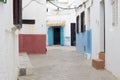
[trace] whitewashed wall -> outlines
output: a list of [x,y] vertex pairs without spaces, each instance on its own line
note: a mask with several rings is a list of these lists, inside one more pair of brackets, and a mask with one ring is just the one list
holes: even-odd
[[119,16],[120,12],[120,1],[118,0],[119,2],[119,10],[118,8],[119,12],[118,15],[119,21],[119,25],[115,27],[113,26],[112,25],[112,6],[110,0],[106,0],[105,4],[106,2],[106,61],[105,66],[106,64],[106,69],[107,69],[117,76],[118,77],[120,78],[120,34],[119,36],[120,32],[120,14]]
[[10,29],[14,27],[13,24],[13,2],[12,0],[8,0],[6,4],[4,4],[0,2],[0,33],[1,31],[0,36],[0,80],[17,80],[18,62],[19,60],[18,57],[18,31],[14,32]]
[[93,3],[93,4],[90,9],[91,9],[91,15],[90,19],[91,17],[90,22],[91,20],[90,26],[92,30],[92,58],[94,59],[98,59],[98,55],[100,51],[101,53],[100,43],[101,45],[100,40],[101,40],[100,37],[100,33],[101,35],[100,30],[101,30],[100,26],[101,28],[100,23],[100,16],[101,18],[100,13],[100,1],[99,0],[95,0]]
[[[74,8],[73,10],[61,10],[61,11],[57,13],[58,12],[52,12],[54,13],[50,12],[50,14],[48,11],[47,21],[56,21],[54,20],[59,21],[65,21],[64,32],[65,45],[68,46],[72,45],[71,44],[71,25],[69,24],[74,23],[76,23],[76,19],[75,14],[76,16]],[[49,9],[56,9],[56,7],[50,4],[47,5]],[[66,4],[60,4],[62,5],[58,4],[56,5],[63,7],[67,7]],[[72,4],[74,4],[76,3],[72,0],[68,0],[74,3]],[[74,7],[74,5],[71,6]],[[69,3],[68,4],[69,6]]]
[[[89,1],[85,3],[87,4],[85,8],[84,5],[78,9],[77,10],[76,15],[80,15],[81,13],[81,12],[85,11],[85,22],[87,29],[92,29],[92,57],[93,59],[97,59],[98,57],[99,52],[101,51],[100,44],[100,1],[98,0],[94,0],[93,4],[92,1],[93,0],[87,0]],[[86,1],[83,0],[82,1],[78,1],[76,2],[76,6],[80,5],[84,2]],[[90,11],[88,15],[88,12],[88,8],[90,8]],[[88,18],[89,16],[90,20],[89,19],[90,23],[88,23],[88,19],[87,18]]]
[[[117,27],[113,26],[112,25],[112,6],[111,1],[113,0],[105,0],[105,33],[106,31],[105,40],[106,49],[105,56],[105,66],[107,70],[111,72],[116,76],[119,78],[120,78],[120,57],[119,59],[120,53],[120,48],[119,50],[120,44],[119,46],[120,42],[120,17],[119,13],[120,15],[120,1],[118,0],[119,7],[118,10],[119,10],[118,13],[118,21],[119,19],[118,25]],[[101,17],[103,17],[103,14],[99,14],[101,13],[100,1],[103,1],[101,0],[93,0],[93,4],[90,7],[90,27],[88,27],[92,29],[92,59],[98,59],[98,53],[101,51],[103,51],[103,49],[104,48],[100,47],[104,45],[101,45],[101,36],[102,38],[101,33],[102,33],[101,28]],[[87,14],[87,12],[86,8],[81,8],[77,11],[77,15],[81,13],[82,11],[86,11]],[[78,5],[82,3],[84,1],[79,2],[81,1],[77,0],[76,3],[76,5]],[[87,21],[89,21],[87,20],[86,21],[84,22],[88,25]],[[85,13],[86,18],[87,19],[87,16]]]
[[46,34],[46,0],[39,0],[41,1],[37,0],[40,2],[38,3],[34,1],[29,5],[30,6],[24,7],[32,0],[23,0],[23,19],[34,19],[35,20],[35,24],[34,25],[30,25],[24,24],[22,30],[21,29],[20,33],[25,34]]

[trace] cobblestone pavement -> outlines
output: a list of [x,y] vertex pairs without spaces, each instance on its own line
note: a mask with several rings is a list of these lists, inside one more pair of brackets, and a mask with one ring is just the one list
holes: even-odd
[[20,80],[118,80],[118,79],[114,77],[111,73],[105,70],[98,70],[94,69],[91,65],[91,61],[86,60],[82,58],[82,56],[78,53],[76,51],[74,47],[68,47],[52,46],[54,47],[49,47],[47,48],[48,50],[46,55],[38,55],[40,54],[34,55],[29,55],[31,62],[34,68],[34,75],[24,77],[20,77]]

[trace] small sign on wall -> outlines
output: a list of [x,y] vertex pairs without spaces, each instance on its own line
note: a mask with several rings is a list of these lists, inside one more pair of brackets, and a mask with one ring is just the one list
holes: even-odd
[[6,3],[8,1],[6,0],[0,0],[0,2]]

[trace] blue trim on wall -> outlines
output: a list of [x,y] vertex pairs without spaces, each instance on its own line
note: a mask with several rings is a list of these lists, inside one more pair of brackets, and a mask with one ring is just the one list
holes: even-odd
[[92,39],[91,30],[86,30],[85,32],[76,34],[76,47],[77,51],[78,51],[82,54],[87,53],[91,54],[92,52]]

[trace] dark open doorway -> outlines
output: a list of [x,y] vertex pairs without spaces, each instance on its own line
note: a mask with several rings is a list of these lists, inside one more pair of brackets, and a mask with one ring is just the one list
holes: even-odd
[[54,45],[60,45],[60,28],[58,27],[56,27],[53,29],[54,33]]
[[71,23],[71,46],[75,46],[76,44],[76,38],[75,27],[75,23]]

